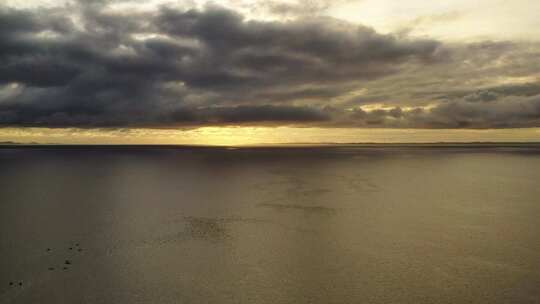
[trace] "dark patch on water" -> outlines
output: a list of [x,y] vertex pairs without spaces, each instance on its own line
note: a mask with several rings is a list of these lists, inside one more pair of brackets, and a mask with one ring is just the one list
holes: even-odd
[[265,203],[262,204],[259,204],[259,206],[264,207],[270,208],[282,211],[292,210],[295,211],[295,210],[300,211],[312,213],[323,214],[332,214],[336,213],[337,209],[328,207],[320,206],[310,206],[290,204]]
[[224,219],[216,218],[187,217],[185,217],[186,224],[185,234],[194,239],[213,240],[224,240],[230,238],[226,225],[227,222]]

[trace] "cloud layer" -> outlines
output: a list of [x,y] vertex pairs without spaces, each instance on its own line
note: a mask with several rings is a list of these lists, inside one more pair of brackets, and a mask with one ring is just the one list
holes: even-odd
[[192,9],[164,6],[155,11],[127,10],[111,10],[105,1],[87,1],[59,8],[16,9],[0,6],[0,126],[83,127],[148,127],[165,128],[183,126],[224,125],[310,125],[338,127],[451,128],[499,128],[540,126],[540,83],[538,79],[540,47],[532,42],[483,42],[458,44],[397,34],[382,34],[369,27],[326,17],[305,16],[284,20],[266,21],[250,19],[231,9],[214,6]]

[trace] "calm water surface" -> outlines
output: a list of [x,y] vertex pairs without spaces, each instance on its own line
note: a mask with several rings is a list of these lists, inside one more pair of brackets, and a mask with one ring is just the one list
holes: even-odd
[[348,303],[540,303],[540,148],[532,146],[512,147],[371,147],[225,148],[188,148],[166,149],[128,148],[33,149],[12,147],[0,149],[0,303]]

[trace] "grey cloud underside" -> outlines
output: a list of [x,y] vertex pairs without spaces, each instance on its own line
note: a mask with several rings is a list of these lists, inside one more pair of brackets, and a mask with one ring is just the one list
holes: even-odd
[[[106,1],[94,1],[64,8],[33,10],[16,10],[0,6],[0,126],[83,127],[162,127],[242,124],[343,126],[366,127],[451,128],[540,127],[540,84],[535,82],[519,86],[483,87],[466,87],[466,77],[480,77],[471,71],[483,70],[488,76],[498,72],[487,68],[490,61],[506,58],[506,70],[514,76],[529,75],[535,67],[524,60],[537,58],[537,47],[529,45],[520,55],[521,62],[508,55],[523,46],[511,43],[490,43],[454,46],[447,46],[438,41],[380,34],[370,28],[324,17],[302,18],[286,22],[249,20],[232,10],[209,6],[201,10],[182,10],[165,6],[153,14],[130,11],[114,13],[104,9]],[[360,107],[372,103],[386,104],[383,110],[365,111]],[[366,89],[366,94],[354,95],[359,89]]]

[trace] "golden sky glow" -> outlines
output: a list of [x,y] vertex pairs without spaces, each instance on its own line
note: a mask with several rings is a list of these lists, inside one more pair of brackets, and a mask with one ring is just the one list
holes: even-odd
[[540,142],[540,128],[485,130],[465,130],[387,129],[326,128],[259,127],[203,127],[189,130],[170,130],[142,129],[115,130],[71,129],[19,128],[8,128],[0,129],[0,141],[4,141],[69,144],[182,144],[205,145],[248,145],[294,143],[363,143],[370,142],[385,143],[416,142],[420,143],[431,142],[476,142],[481,141],[504,142]]

